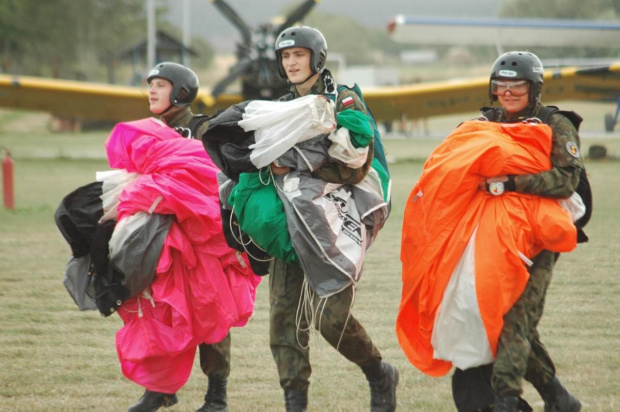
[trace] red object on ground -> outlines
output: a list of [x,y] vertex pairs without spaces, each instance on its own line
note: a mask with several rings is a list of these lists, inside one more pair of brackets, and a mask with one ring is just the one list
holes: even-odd
[[14,199],[13,168],[14,164],[9,152],[8,153],[8,149],[2,163],[3,194],[4,207],[11,210],[14,209]]

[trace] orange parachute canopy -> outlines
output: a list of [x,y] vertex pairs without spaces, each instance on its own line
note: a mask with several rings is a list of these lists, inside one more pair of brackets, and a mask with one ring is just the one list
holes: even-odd
[[402,266],[402,297],[396,325],[396,330],[400,345],[412,364],[430,376],[443,376],[453,367],[450,361],[435,358],[431,338],[436,317],[446,286],[470,239],[475,235],[474,270],[476,298],[493,357],[496,353],[498,339],[503,325],[503,316],[512,306],[523,291],[529,276],[524,260],[518,254],[531,258],[544,249],[559,252],[566,252],[576,248],[576,229],[568,213],[553,199],[511,192],[507,192],[500,196],[493,196],[479,189],[479,183],[486,178],[508,174],[525,174],[536,173],[550,169],[551,129],[545,124],[517,123],[506,124],[482,121],[469,121],[463,123],[432,152],[425,164],[420,178],[411,193],[405,207],[402,232],[401,256]]

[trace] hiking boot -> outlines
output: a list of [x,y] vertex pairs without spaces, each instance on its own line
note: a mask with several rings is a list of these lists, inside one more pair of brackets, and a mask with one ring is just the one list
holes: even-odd
[[493,412],[518,412],[519,401],[519,397],[515,395],[501,395],[496,393],[494,399],[494,405]]
[[284,395],[286,412],[307,412],[307,407],[308,399],[307,390],[301,390],[285,389]]
[[209,377],[208,389],[204,399],[204,404],[195,412],[228,412],[227,403],[227,379],[218,379]]
[[544,412],[579,412],[581,409],[581,405],[580,401],[567,391],[565,387],[564,387],[556,376],[552,380],[542,387],[535,387],[544,401],[545,405]]
[[393,412],[396,408],[396,389],[399,379],[399,372],[395,367],[385,361],[380,361],[370,365],[361,368],[369,382],[370,390],[370,412]]
[[142,396],[137,403],[131,406],[128,410],[128,412],[154,412],[163,406],[164,407],[168,407],[176,404],[178,401],[176,394],[169,394],[154,392],[146,390]]

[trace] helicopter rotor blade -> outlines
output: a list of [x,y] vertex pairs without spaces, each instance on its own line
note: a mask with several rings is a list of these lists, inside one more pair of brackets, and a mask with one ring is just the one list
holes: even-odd
[[211,0],[215,7],[240,31],[243,38],[243,42],[247,44],[251,42],[252,32],[250,28],[232,8],[223,0]]
[[320,0],[307,0],[291,12],[286,18],[285,22],[278,27],[274,32],[274,36],[279,36],[280,32],[287,28],[291,26],[296,22],[302,20],[312,9]]
[[214,87],[211,93],[212,97],[216,97],[225,91],[225,89],[239,77],[246,73],[252,66],[254,62],[250,59],[244,59],[234,66],[226,77],[218,82]]

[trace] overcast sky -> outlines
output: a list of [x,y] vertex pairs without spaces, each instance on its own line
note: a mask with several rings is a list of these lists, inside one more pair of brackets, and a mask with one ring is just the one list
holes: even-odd
[[[476,17],[496,17],[503,0],[356,0],[322,0],[315,5],[314,10],[326,13],[348,16],[366,25],[377,28],[386,28],[390,20],[398,14],[413,16]],[[218,50],[233,50],[234,42],[239,39],[238,31],[216,8],[209,0],[189,0],[191,11],[190,24],[192,35],[206,39]],[[288,7],[303,4],[302,0],[227,0],[227,2],[252,29],[263,23],[270,22],[273,17],[281,15]],[[169,20],[179,27],[182,23],[182,0],[168,0],[171,10]]]

